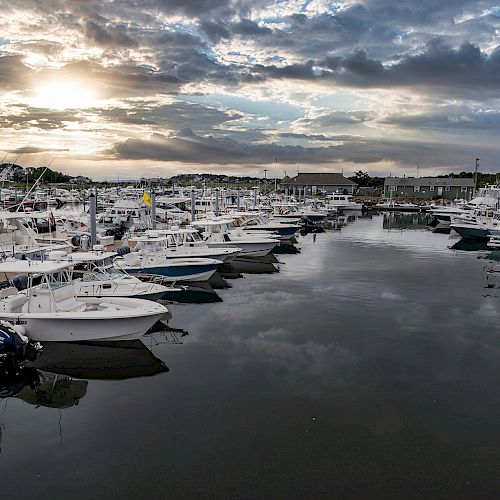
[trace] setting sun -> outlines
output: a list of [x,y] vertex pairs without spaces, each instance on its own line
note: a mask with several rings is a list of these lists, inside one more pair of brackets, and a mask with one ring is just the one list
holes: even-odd
[[54,109],[76,109],[87,108],[93,106],[95,101],[95,97],[90,89],[80,81],[70,80],[54,81],[41,85],[36,89],[33,104],[38,107],[42,107]]

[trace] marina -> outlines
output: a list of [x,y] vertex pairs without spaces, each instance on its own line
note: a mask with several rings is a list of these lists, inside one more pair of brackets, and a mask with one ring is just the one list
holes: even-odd
[[[342,229],[300,234],[294,243],[278,243],[270,256],[238,259],[222,264],[208,281],[177,286],[164,302],[169,314],[141,340],[95,343],[46,343],[36,358],[2,379],[1,452],[2,468],[11,479],[2,490],[9,498],[120,498],[169,497],[225,498],[229,497],[302,498],[360,497],[375,486],[382,497],[397,494],[411,498],[416,487],[422,496],[466,498],[475,494],[492,495],[496,490],[497,425],[500,403],[494,385],[500,373],[494,332],[500,315],[500,297],[495,279],[496,264],[486,246],[456,251],[457,235],[432,232],[427,214],[384,212],[356,213],[345,217]],[[93,257],[84,253],[78,262],[103,261],[100,267],[106,269],[108,254]],[[21,497],[17,484],[24,483]]]
[[0,500],[483,500],[500,498],[500,341],[500,61],[498,1],[304,0],[84,0],[0,1],[0,445]]

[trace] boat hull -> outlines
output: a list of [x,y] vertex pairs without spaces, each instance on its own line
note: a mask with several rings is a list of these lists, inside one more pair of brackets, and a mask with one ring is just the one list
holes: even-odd
[[207,242],[209,247],[218,247],[222,246],[225,248],[239,248],[242,250],[239,255],[239,257],[262,257],[267,255],[273,250],[277,243],[272,241],[270,242],[255,242],[235,241],[233,242],[212,242],[214,243]]
[[489,230],[486,228],[463,224],[464,225],[456,224],[452,224],[450,227],[458,233],[463,239],[467,240],[484,241],[488,241],[489,234]]
[[218,264],[205,264],[185,266],[157,266],[147,267],[125,268],[126,271],[130,273],[143,273],[159,275],[164,277],[168,281],[176,282],[179,281],[205,281],[209,279],[222,264],[222,261]]
[[261,231],[265,231],[271,234],[275,233],[279,236],[281,240],[286,239],[290,239],[297,234],[300,230],[300,226],[296,225],[292,225],[288,226],[283,224],[277,224],[270,226],[244,226],[243,228],[246,232]]

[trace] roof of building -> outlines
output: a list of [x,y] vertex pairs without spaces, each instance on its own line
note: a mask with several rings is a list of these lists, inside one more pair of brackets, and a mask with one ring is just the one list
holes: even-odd
[[411,177],[407,178],[389,177],[384,180],[384,186],[417,186],[458,187],[474,187],[474,180],[471,178],[448,178],[426,177],[413,178]]
[[332,173],[299,173],[294,177],[284,182],[285,185],[312,185],[316,186],[339,185],[353,185],[357,186],[357,184],[351,180],[344,177],[342,173],[338,172]]

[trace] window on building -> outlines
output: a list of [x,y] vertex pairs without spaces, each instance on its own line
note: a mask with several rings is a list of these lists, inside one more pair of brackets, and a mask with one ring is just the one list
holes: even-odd
[[389,186],[389,191],[391,191],[396,192],[397,190],[397,186]]
[[467,192],[467,187],[462,187],[461,190],[461,192]]
[[430,186],[429,190],[432,191],[436,190],[435,189],[434,186]]
[[420,192],[420,186],[415,185],[414,188],[414,192]]
[[445,191],[450,191],[451,189],[451,187],[450,186],[446,186],[445,189]]

